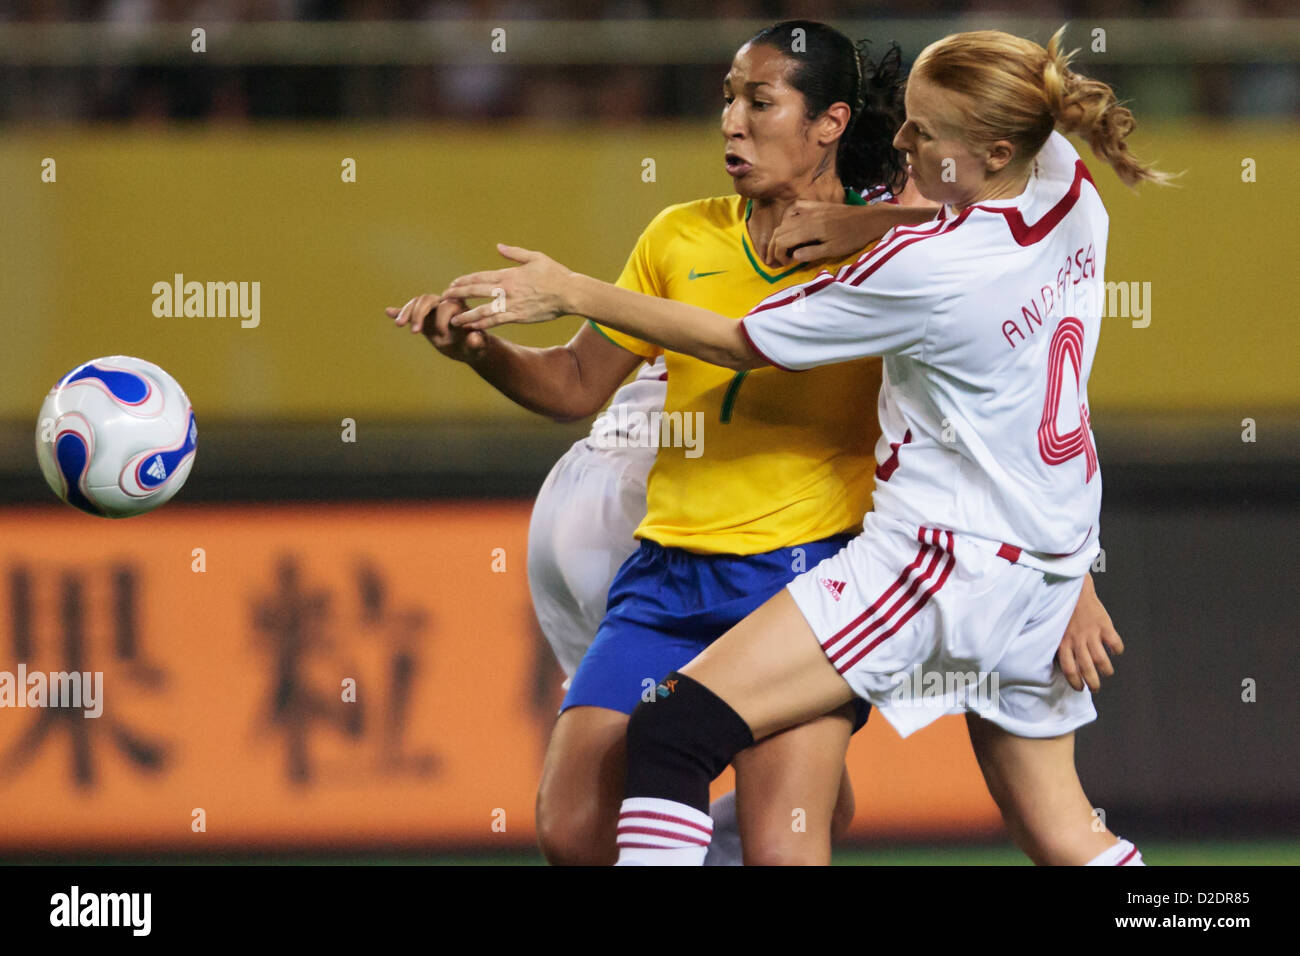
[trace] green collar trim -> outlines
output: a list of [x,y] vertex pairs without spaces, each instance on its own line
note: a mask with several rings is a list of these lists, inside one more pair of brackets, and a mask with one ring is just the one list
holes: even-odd
[[748,243],[746,236],[742,236],[742,245],[749,262],[756,273],[769,284],[773,284],[804,268],[806,264],[802,263],[776,275],[768,274],[755,258]]
[[[742,245],[746,255],[754,271],[769,284],[773,284],[804,268],[808,264],[801,264],[778,274],[772,275],[764,270],[754,255],[748,243],[747,229],[742,228]],[[867,205],[865,199],[855,190],[845,187],[845,204],[862,206]],[[747,201],[744,217],[744,223],[748,222],[752,213],[752,199]]]

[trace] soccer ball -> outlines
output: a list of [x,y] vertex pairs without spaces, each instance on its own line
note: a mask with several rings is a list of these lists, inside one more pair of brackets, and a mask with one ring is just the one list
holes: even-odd
[[149,362],[127,356],[111,356],[84,363],[62,377],[49,392],[41,408],[36,431],[36,452],[44,479],[61,499],[85,512],[99,516],[119,518],[148,512],[169,500],[183,485],[192,467],[196,446],[196,423],[191,403],[182,388],[166,371]]

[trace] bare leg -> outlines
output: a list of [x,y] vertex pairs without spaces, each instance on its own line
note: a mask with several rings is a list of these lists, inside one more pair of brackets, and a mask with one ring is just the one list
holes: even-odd
[[847,808],[838,808],[849,780],[843,762],[852,730],[853,708],[847,705],[840,711],[776,734],[737,754],[734,760],[737,782],[737,810],[746,865],[829,865],[836,821],[852,815],[852,790],[847,790]]
[[[847,716],[829,715],[788,736],[784,734],[749,749],[737,759],[737,779],[750,810],[740,816],[745,845],[754,847],[751,863],[828,863],[832,826],[840,833],[852,819],[853,799],[843,761],[851,726]],[[539,845],[551,865],[611,865],[617,857],[616,831],[619,808],[624,795],[626,714],[604,708],[581,706],[568,709],[558,719],[549,743],[537,798],[536,817]],[[806,831],[793,831],[791,811],[797,807],[806,810]]]
[[756,741],[796,725],[811,721],[835,711],[855,698],[852,690],[835,669],[820,647],[818,640],[787,590],[783,589],[682,668],[681,672],[703,684],[729,705],[747,723]]
[[626,756],[625,744],[628,715],[601,707],[577,706],[564,711],[558,719],[548,745],[536,803],[537,832],[542,852],[551,865],[612,865],[617,858],[616,831],[619,807],[624,795]]
[[1074,733],[1050,738],[1020,738],[973,714],[966,715],[971,742],[988,787],[1017,846],[1037,865],[1083,865],[1116,844],[1119,839],[1095,818],[1092,807],[1081,786],[1074,763]]

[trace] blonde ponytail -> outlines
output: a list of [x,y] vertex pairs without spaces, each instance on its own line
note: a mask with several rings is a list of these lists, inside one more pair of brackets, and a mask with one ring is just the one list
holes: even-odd
[[1053,37],[1046,49],[1034,42],[999,31],[975,31],[950,35],[925,48],[913,65],[912,76],[921,76],[944,88],[965,95],[971,103],[963,124],[967,139],[974,144],[991,144],[1005,139],[1017,147],[1020,162],[1029,162],[1040,150],[1055,127],[1086,139],[1095,155],[1110,165],[1122,181],[1131,186],[1143,180],[1166,185],[1172,177],[1141,162],[1129,152],[1125,140],[1137,125],[1131,111],[1118,103],[1109,85],[1074,72],[1068,67],[1073,54],[1060,51],[1064,26]]
[[1093,153],[1112,167],[1120,180],[1131,187],[1144,180],[1167,185],[1172,177],[1138,160],[1128,149],[1126,138],[1136,129],[1136,121],[1131,111],[1119,103],[1112,89],[1106,84],[1070,70],[1069,65],[1077,50],[1064,54],[1060,48],[1065,29],[1064,25],[1054,35],[1047,46],[1043,74],[1043,92],[1057,128],[1064,133],[1075,133],[1088,142]]

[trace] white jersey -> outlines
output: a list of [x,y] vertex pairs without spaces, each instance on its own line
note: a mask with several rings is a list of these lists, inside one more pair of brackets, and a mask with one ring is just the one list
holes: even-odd
[[587,442],[591,447],[604,450],[615,449],[641,449],[649,461],[653,461],[658,444],[651,435],[649,425],[651,413],[663,413],[667,388],[667,373],[665,356],[661,354],[651,363],[642,363],[634,379],[618,389],[613,396],[607,409],[594,420]]
[[996,543],[1011,560],[1070,578],[1086,573],[1097,552],[1101,480],[1089,418],[1086,388],[1100,330],[1108,216],[1083,162],[1065,137],[1054,133],[1039,155],[1025,191],[1013,199],[981,202],[956,215],[946,207],[933,222],[894,229],[855,263],[769,297],[742,320],[742,329],[755,349],[776,366],[796,370],[873,355],[884,356],[874,510],[913,524],[949,529]]

